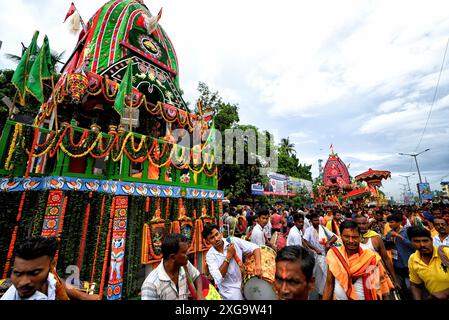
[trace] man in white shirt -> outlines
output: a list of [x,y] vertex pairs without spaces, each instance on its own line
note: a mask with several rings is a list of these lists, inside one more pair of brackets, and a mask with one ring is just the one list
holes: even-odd
[[303,247],[303,241],[304,217],[299,213],[294,213],[293,218],[294,225],[290,230],[287,239],[287,246],[298,245],[302,247]]
[[55,276],[50,272],[54,266],[54,262],[53,257],[55,256],[57,248],[57,242],[55,238],[51,237],[37,237],[25,241],[18,245],[15,252],[14,264],[11,275],[11,280],[13,284],[5,293],[0,300],[56,300],[56,286],[57,282]]
[[239,238],[235,238],[224,240],[222,235],[219,231],[218,226],[213,224],[206,224],[203,229],[202,236],[211,247],[206,255],[206,260],[210,274],[212,275],[221,295],[224,300],[243,300],[242,291],[241,293],[242,277],[240,267],[243,258],[243,254],[249,254],[253,253],[255,258],[255,272],[258,277],[261,273],[261,256],[260,249],[257,245]]
[[188,244],[186,238],[179,234],[168,234],[165,238],[162,244],[161,249],[163,257],[158,267],[151,272],[145,280],[142,286],[142,300],[187,300],[192,294],[188,287],[188,276],[195,283],[197,300],[204,300],[202,289],[202,282],[200,277],[200,272],[188,261],[187,256]]
[[446,220],[445,220],[441,218],[435,218],[433,222],[434,226],[434,228],[438,231],[438,235],[434,236],[433,238],[433,242],[434,246],[438,247],[443,245],[448,246],[449,246],[449,226]]
[[268,220],[268,221],[263,229],[263,231],[265,235],[265,239],[269,240],[270,239],[271,239],[273,231],[272,229],[272,225],[270,220]]
[[326,253],[330,248],[337,240],[337,237],[330,231],[322,225],[320,223],[320,218],[318,214],[314,213],[310,215],[312,226],[306,229],[304,235],[303,239],[307,241],[309,246],[311,250],[315,252],[315,262],[314,275],[315,279],[316,289],[319,295],[323,295],[324,287],[326,282],[327,272],[327,266],[325,258]]
[[257,218],[256,222],[257,222],[256,226],[253,228],[250,239],[251,242],[256,244],[260,246],[262,245],[266,245],[268,241],[267,237],[264,231],[264,227],[267,225],[269,218],[269,211],[265,208],[260,208],[257,213]]

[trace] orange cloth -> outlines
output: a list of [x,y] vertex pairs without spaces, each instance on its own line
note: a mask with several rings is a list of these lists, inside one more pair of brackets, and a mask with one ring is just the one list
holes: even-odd
[[148,179],[154,180],[158,180],[159,178],[159,169],[154,165],[153,165],[150,163],[148,167]]
[[359,253],[348,257],[344,246],[339,247],[332,247],[327,254],[326,259],[330,271],[345,291],[350,300],[356,300],[357,296],[353,284],[353,279],[362,277],[365,295],[365,300],[377,300],[382,299],[382,294],[388,294],[392,284],[382,264],[380,256],[370,250],[364,250],[359,246]]
[[323,223],[325,227],[330,219],[331,221],[333,217],[332,213],[330,216],[329,214],[324,216],[323,217]]
[[391,229],[391,228],[389,224],[390,223],[386,223],[384,227],[384,236],[386,236]]

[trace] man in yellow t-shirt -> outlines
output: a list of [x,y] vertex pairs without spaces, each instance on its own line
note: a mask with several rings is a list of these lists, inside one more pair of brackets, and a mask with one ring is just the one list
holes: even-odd
[[407,235],[417,251],[409,257],[408,265],[410,278],[410,288],[414,300],[423,300],[423,293],[419,286],[422,282],[425,287],[434,299],[449,300],[449,261],[447,257],[449,256],[449,247],[444,247],[439,249],[433,245],[431,234],[427,229],[418,226],[414,226],[407,229]]

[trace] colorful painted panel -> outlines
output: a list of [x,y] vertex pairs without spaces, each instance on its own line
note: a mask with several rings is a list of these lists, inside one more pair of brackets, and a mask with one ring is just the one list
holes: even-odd
[[[130,182],[107,180],[101,180],[66,177],[47,177],[45,178],[16,178],[10,179],[6,178],[0,179],[0,192],[14,192],[50,190],[79,191],[83,191],[102,192],[119,196],[129,195],[134,196],[140,196],[181,198],[181,187],[173,186],[168,186]],[[186,198],[211,199],[217,199],[219,200],[224,198],[224,191],[214,190],[206,190],[191,188],[186,188]]]
[[[155,104],[159,101],[163,103],[165,106],[172,107],[174,110],[164,110],[165,115],[169,114],[167,118],[173,118],[178,117],[177,110],[187,110],[187,106],[173,80],[169,73],[156,61],[152,61],[157,65],[148,62],[134,55],[131,59],[133,78],[133,86],[140,92],[150,92],[148,93],[158,92],[158,101],[147,100]],[[101,74],[102,78],[106,76],[118,83],[120,83],[126,71],[128,58],[116,63],[110,66],[104,71]],[[180,116],[186,123],[188,119],[186,112],[184,117]],[[138,49],[131,46],[132,50],[138,50]],[[140,51],[141,56],[145,54]]]
[[119,196],[114,198],[114,214],[113,229],[111,251],[109,276],[107,294],[107,300],[116,300],[120,299],[122,295],[123,273],[125,258],[126,225],[127,225],[128,196]]
[[49,237],[56,237],[58,232],[61,214],[63,209],[63,202],[64,198],[63,195],[63,191],[54,190],[50,192],[47,203],[47,207],[44,219],[42,232],[42,236]]
[[186,198],[203,199],[213,199],[222,200],[224,197],[224,193],[223,191],[211,190],[206,190],[190,188],[186,188]]

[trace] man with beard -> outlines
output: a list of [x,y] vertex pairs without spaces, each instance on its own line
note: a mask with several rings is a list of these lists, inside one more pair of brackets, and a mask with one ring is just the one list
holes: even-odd
[[210,273],[214,279],[220,294],[224,300],[243,300],[241,289],[242,280],[242,276],[240,268],[242,264],[243,255],[254,253],[255,262],[255,276],[261,276],[261,254],[259,246],[253,243],[235,237],[224,241],[217,225],[213,224],[206,224],[203,229],[202,236],[211,247],[206,255],[206,261]]
[[142,300],[186,300],[193,295],[190,289],[194,288],[189,289],[189,278],[195,283],[196,289],[196,300],[204,300],[202,282],[199,271],[188,261],[187,254],[188,246],[187,239],[183,236],[179,234],[168,234],[163,241],[161,248],[163,258],[158,267],[151,272],[145,280],[142,286]]
[[433,245],[431,235],[429,231],[421,227],[415,226],[408,229],[407,232],[409,238],[416,249],[415,253],[411,255],[408,264],[410,276],[410,286],[413,299],[418,300],[423,300],[423,293],[420,286],[423,282],[425,287],[434,299],[449,300],[449,248],[444,246],[438,248]]
[[286,300],[308,300],[309,294],[314,288],[314,282],[313,271],[315,263],[313,255],[299,246],[287,246],[278,251],[276,258],[276,269],[274,286],[279,299]]
[[365,250],[360,247],[360,232],[357,224],[353,221],[344,221],[340,226],[340,232],[343,243],[342,247],[333,247],[327,252],[326,260],[329,266],[323,297],[323,300],[379,300],[387,297],[389,293],[388,280],[385,270],[381,262],[380,256],[369,250]]
[[433,237],[433,242],[434,246],[438,247],[442,245],[447,246],[449,246],[449,226],[447,221],[441,218],[435,218],[433,223],[435,228],[438,232],[438,235],[437,235]]

